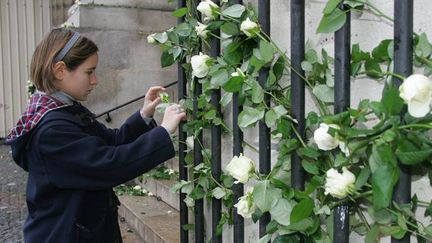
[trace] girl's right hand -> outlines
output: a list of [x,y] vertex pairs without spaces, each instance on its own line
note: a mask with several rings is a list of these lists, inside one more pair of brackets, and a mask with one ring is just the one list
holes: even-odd
[[161,126],[165,128],[170,134],[173,134],[176,130],[178,125],[182,120],[186,120],[186,114],[184,109],[178,104],[175,104],[168,106],[165,111],[164,116],[162,120]]

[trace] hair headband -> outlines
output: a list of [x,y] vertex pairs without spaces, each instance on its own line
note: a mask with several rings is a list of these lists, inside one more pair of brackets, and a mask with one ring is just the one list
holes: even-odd
[[73,35],[62,49],[56,56],[54,59],[54,63],[55,62],[61,61],[74,45],[78,39],[79,39],[80,35],[79,33],[74,31],[73,33],[74,33]]

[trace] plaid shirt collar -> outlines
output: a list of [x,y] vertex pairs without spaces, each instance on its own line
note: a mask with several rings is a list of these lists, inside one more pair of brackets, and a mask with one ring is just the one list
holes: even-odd
[[71,97],[63,92],[58,91],[50,95],[42,92],[38,91],[30,97],[28,105],[25,112],[21,116],[16,125],[11,131],[7,137],[5,142],[10,142],[15,139],[31,131],[48,112],[65,107],[73,105],[75,100]]

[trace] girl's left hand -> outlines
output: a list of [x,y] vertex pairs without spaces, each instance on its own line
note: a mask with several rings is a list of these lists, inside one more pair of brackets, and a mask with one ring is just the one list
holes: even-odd
[[154,86],[150,87],[146,94],[144,101],[143,107],[140,111],[142,117],[144,118],[148,118],[153,117],[153,115],[155,111],[155,107],[161,102],[161,98],[159,96],[159,92],[165,91],[165,88],[161,86]]

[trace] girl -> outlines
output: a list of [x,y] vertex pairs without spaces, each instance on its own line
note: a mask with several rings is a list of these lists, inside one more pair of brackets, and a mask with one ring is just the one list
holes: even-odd
[[94,119],[94,115],[78,102],[84,101],[98,83],[95,72],[98,61],[97,46],[90,40],[76,32],[60,28],[51,31],[38,45],[33,55],[31,65],[31,79],[38,91],[31,97],[27,108],[7,138],[7,143],[11,145],[14,161],[28,173],[27,193],[26,197],[29,214],[24,226],[24,240],[31,243],[42,242],[64,243],[73,242],[122,242],[117,217],[118,200],[111,188],[128,181],[151,169],[175,155],[170,135],[174,133],[180,121],[186,118],[184,110],[177,104],[167,107],[161,125],[157,126],[152,118],[156,105],[160,103],[159,93],[164,87],[152,87],[148,90],[142,109],[134,114],[118,129],[109,129]]

